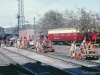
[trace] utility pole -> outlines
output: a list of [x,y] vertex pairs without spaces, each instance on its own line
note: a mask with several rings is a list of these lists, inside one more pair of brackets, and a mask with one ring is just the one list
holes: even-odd
[[18,33],[18,38],[19,36],[19,32],[20,20],[20,15],[17,15],[18,23],[18,31],[17,29]]
[[36,37],[37,39],[36,33],[36,29],[35,20],[35,16],[34,19],[34,43],[36,43]]

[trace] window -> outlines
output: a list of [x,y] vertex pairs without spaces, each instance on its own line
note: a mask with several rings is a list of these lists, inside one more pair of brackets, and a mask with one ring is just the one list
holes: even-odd
[[74,36],[77,36],[77,33],[73,33]]
[[81,34],[80,32],[80,36],[83,36],[82,32]]
[[99,33],[99,31],[97,34],[98,37]]
[[54,36],[58,36],[58,34],[54,34]]
[[67,32],[67,36],[70,36],[72,34],[68,33]]
[[61,34],[61,36],[64,36],[64,34]]

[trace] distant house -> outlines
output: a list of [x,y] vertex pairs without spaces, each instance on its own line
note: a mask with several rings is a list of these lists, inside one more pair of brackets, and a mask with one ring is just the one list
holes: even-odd
[[5,28],[5,33],[8,34],[13,34],[13,32],[12,32],[14,28],[15,27],[8,27],[10,28]]
[[34,29],[23,29],[19,31],[19,39],[24,40],[28,40],[33,39],[34,33]]
[[[35,40],[39,38],[39,34],[35,26],[35,29],[34,26],[35,25],[27,24],[25,25],[20,28],[19,29],[19,37],[18,38],[22,40],[31,40],[29,39]],[[14,34],[14,36],[16,31],[17,36],[18,34],[18,30],[17,32],[18,29],[14,27],[8,27],[10,28],[5,28],[6,35],[7,34],[12,34],[10,35]],[[13,33],[14,30],[15,28],[15,33],[14,31]]]

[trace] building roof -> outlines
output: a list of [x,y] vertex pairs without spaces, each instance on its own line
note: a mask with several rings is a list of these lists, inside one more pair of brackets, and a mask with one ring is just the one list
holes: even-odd
[[52,29],[48,30],[48,34],[52,34],[61,33],[68,33],[79,32],[79,31],[74,28],[59,28],[55,29]]

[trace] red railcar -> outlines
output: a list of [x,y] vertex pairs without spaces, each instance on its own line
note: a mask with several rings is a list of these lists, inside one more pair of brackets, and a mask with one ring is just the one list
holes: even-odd
[[75,41],[80,42],[84,39],[84,35],[77,30],[73,28],[60,28],[56,29],[52,29],[48,31],[48,38],[53,42],[56,44],[70,44],[71,42],[72,41],[77,40]]
[[[77,45],[81,45],[79,44],[83,41],[84,37],[84,34],[80,32],[74,28],[60,28],[56,29],[52,29],[48,30],[48,36],[49,40],[50,40],[55,44],[64,44],[62,45],[66,44],[70,44],[72,43],[70,42],[75,40]],[[96,43],[100,44],[100,32],[98,32],[96,33]],[[94,36],[93,32],[92,35],[89,31],[88,33],[87,40],[90,40],[95,41],[94,39],[92,39]]]

